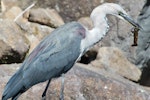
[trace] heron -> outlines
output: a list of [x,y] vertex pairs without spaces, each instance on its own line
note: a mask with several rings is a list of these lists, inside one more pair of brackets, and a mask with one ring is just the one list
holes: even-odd
[[[10,78],[5,87],[3,92],[2,99],[2,100],[6,100],[10,98],[13,100],[17,100],[19,96],[30,88],[34,85],[35,85],[42,82],[48,81],[48,82],[42,96],[43,99],[46,98],[46,93],[50,83],[53,78],[58,78],[56,77],[64,76],[65,73],[69,71],[81,56],[87,52],[90,48],[101,40],[108,33],[109,27],[107,20],[107,16],[108,14],[113,15],[121,19],[125,20],[131,24],[135,27],[139,27],[139,26],[127,13],[119,4],[111,3],[105,3],[96,7],[92,12],[90,16],[93,22],[94,27],[90,30],[80,23],[74,21],[61,26],[53,31],[53,32],[44,38],[30,54],[25,60],[15,74]],[[64,85],[63,81],[62,84],[60,98],[62,100],[64,99],[63,94]]]

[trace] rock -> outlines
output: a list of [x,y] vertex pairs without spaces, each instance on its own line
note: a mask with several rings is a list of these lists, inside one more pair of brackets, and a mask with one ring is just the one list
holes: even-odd
[[[142,6],[141,5],[145,4],[143,0],[131,0],[133,1],[128,0],[124,1],[125,0],[118,0],[120,1],[114,0],[87,0],[89,1],[85,0],[79,1],[65,0],[61,1],[57,0],[53,1],[55,0],[43,0],[45,1],[38,0],[34,0],[37,1],[36,6],[36,8],[52,8],[56,10],[61,15],[65,22],[68,22],[72,21],[77,20],[82,17],[89,16],[91,12],[93,9],[94,8],[102,3],[107,2],[113,2],[121,4],[125,7],[127,7],[126,9],[132,12],[131,14],[135,14],[138,15],[138,13]],[[29,0],[0,0],[4,2],[3,3],[5,7],[5,9],[8,9],[12,7],[11,5],[15,5],[16,7],[16,5],[22,8],[23,9],[27,8],[27,7],[33,3],[33,1]],[[137,10],[133,10],[133,8],[135,9]],[[138,8],[140,7],[140,9]],[[135,5],[137,6],[134,6]]]
[[96,60],[91,63],[92,65],[102,69],[108,70],[106,71],[116,73],[126,78],[134,81],[138,81],[139,80],[141,75],[141,71],[133,64],[129,62],[122,52],[122,51],[116,48],[112,47],[103,47],[99,49],[98,54]]
[[28,54],[30,54],[33,50],[40,42],[40,40],[34,35],[27,35],[27,37],[30,42],[30,48]]
[[140,30],[139,33],[138,44],[137,53],[138,57],[137,55],[137,60],[136,64],[141,68],[146,67],[150,67],[150,63],[149,65],[150,59],[150,54],[149,56],[150,50],[150,32],[149,25],[150,27],[150,23],[149,19],[150,21],[150,17],[149,14],[150,16],[149,10],[150,12],[150,4],[148,0],[147,1],[145,4],[145,5],[142,10],[141,13],[138,18],[138,22],[140,26],[141,26],[143,30]]
[[37,46],[40,41],[54,30],[55,29],[44,25],[42,25],[35,23],[24,21],[20,21],[22,20],[18,21],[17,20],[17,24],[21,27],[21,29],[25,31],[25,35],[28,40],[29,40],[30,44],[30,48],[29,53]]
[[18,4],[17,0],[1,0],[1,8],[2,12],[4,12],[8,10],[14,6],[17,6]]
[[88,64],[95,60],[97,56],[97,52],[98,54],[97,50],[91,49],[85,53],[80,59],[78,62],[85,64]]
[[10,55],[10,58],[12,54],[11,47],[2,40],[0,40],[0,55],[1,59],[0,62],[3,63],[7,63],[7,62],[9,58]]
[[[65,80],[64,99],[67,100],[128,100],[149,100],[150,96],[150,93],[149,88],[145,88],[119,76],[116,74],[111,73],[111,74],[103,70],[92,67],[79,64],[76,64],[65,76]],[[14,72],[16,70],[19,68],[20,64],[14,64],[12,65],[0,65],[0,90],[0,97],[2,94],[3,88],[10,77]],[[46,84],[46,82],[34,86],[26,92],[20,96],[19,100],[41,100],[41,96]],[[53,79],[47,93],[47,99],[58,100],[59,98],[60,89],[61,85],[61,78],[58,78],[54,80]]]
[[[53,1],[55,0],[43,0],[45,1],[37,0],[33,0],[37,2],[35,7],[37,8],[41,7],[39,8],[50,8],[55,9],[58,13],[59,11],[59,13],[65,21],[66,22],[74,21],[79,19],[80,18],[84,16],[89,16],[89,15],[93,9],[95,7],[101,4],[101,3],[108,2],[117,2],[117,0],[89,0],[88,1],[86,0],[79,1],[73,0],[75,1],[69,0],[65,0],[61,1],[57,0]],[[33,1],[29,0],[2,0],[4,5],[5,9],[8,9],[12,7],[11,5],[15,5],[16,7],[16,5],[22,8],[23,9],[27,8],[27,7],[33,3]]]
[[150,4],[149,0],[146,0],[145,5],[144,5],[142,10],[141,11],[141,12],[138,17],[138,22],[139,24],[142,28],[143,29],[139,31],[138,38],[138,46],[136,52],[137,57],[136,59],[136,63],[135,63],[138,67],[142,69],[142,74],[140,82],[140,84],[148,86],[150,86],[150,76],[149,78],[150,74],[150,27],[149,29],[150,23]]
[[64,21],[63,20],[56,11],[57,10],[51,9],[47,9],[39,8],[37,9],[31,9],[29,13],[29,17],[28,20],[32,22],[35,22],[40,24],[49,26],[53,28],[59,27],[60,26],[64,24]]
[[49,0],[45,0],[49,2],[47,4],[45,1],[45,4],[41,5],[42,2],[39,0],[37,5],[44,7],[48,7],[46,6],[50,7],[49,6],[57,10],[62,17],[65,21],[65,22],[69,22],[72,21],[77,20],[82,17],[87,16],[89,16],[91,12],[93,9],[94,8],[102,3],[107,2],[114,2],[118,0],[93,0],[95,1],[91,0],[86,1],[88,0],[77,1],[75,0],[74,1],[70,0],[57,1]]
[[27,38],[23,35],[23,31],[21,31],[21,30],[17,25],[17,24],[10,20],[0,20],[0,32],[1,30],[0,38],[1,44],[0,42],[1,46],[0,44],[1,49],[0,52],[1,50],[0,59],[0,63],[15,63],[22,62],[22,61],[24,58],[29,48],[29,46]]
[[7,11],[3,13],[3,19],[10,19],[14,20],[22,11],[22,9],[16,6],[13,6],[12,8]]

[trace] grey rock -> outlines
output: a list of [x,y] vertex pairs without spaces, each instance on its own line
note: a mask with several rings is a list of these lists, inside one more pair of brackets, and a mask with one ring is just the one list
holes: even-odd
[[[119,76],[117,74],[109,73],[105,71],[91,66],[87,66],[80,64],[76,64],[65,76],[65,80],[64,99],[67,100],[110,100],[108,99],[115,100],[149,100],[150,98],[150,93],[149,88],[145,88]],[[0,81],[0,95],[2,95],[2,92],[5,85],[8,80],[18,68],[19,68],[20,64],[14,64],[12,65],[0,65]],[[41,83],[37,85],[33,86],[33,87],[23,94],[21,96],[18,100],[41,100],[41,95],[46,85],[46,81],[45,83]],[[53,79],[47,93],[47,99],[58,100],[59,98],[60,89],[61,85],[61,78]]]
[[29,53],[37,46],[40,41],[54,30],[55,29],[44,25],[41,25],[37,23],[28,22],[27,20],[19,20],[18,19],[17,24],[24,32],[24,36],[26,36],[26,38],[27,38],[29,42],[30,48],[28,53]]
[[101,69],[103,69],[107,71],[108,72],[112,73],[116,73],[124,77],[133,81],[137,81],[136,82],[140,79],[141,75],[141,73],[140,69],[139,69],[133,64],[129,62],[121,50],[117,48],[113,47],[103,47],[99,49],[96,60],[91,62],[92,65]]
[[141,13],[138,18],[138,22],[142,28],[144,30],[140,30],[139,33],[138,44],[137,53],[138,57],[137,58],[137,62],[136,62],[139,66],[144,67],[150,66],[149,64],[148,66],[148,63],[150,59],[150,54],[149,56],[150,52],[150,27],[149,29],[150,23],[150,12],[149,14],[150,10],[150,4],[148,0],[147,1],[147,2],[143,8],[141,12]]
[[1,0],[1,11],[3,12],[7,11],[14,6],[17,6],[18,4],[17,0]]
[[[35,7],[38,8],[50,8],[55,9],[58,13],[59,11],[59,13],[64,20],[65,22],[69,22],[72,21],[77,20],[82,17],[87,16],[89,16],[91,12],[93,9],[94,8],[104,2],[117,2],[117,0],[81,0],[83,1],[77,0],[62,0],[64,1],[56,0],[33,0],[37,2]],[[6,9],[6,10],[12,7],[12,5],[18,6],[22,8],[23,9],[27,8],[27,7],[33,3],[33,1],[29,0],[2,0],[3,2],[4,7],[2,7]]]
[[0,42],[1,46],[0,44],[1,49],[0,52],[1,50],[0,59],[0,63],[11,63],[22,62],[22,61],[24,58],[29,48],[29,44],[27,43],[29,43],[27,39],[23,34],[23,31],[21,31],[17,24],[10,20],[0,20],[0,32],[1,30],[0,38],[1,44]]
[[53,28],[56,28],[64,24],[64,21],[63,20],[59,15],[56,10],[52,9],[47,9],[40,8],[36,9],[31,9],[29,12],[29,16],[28,20],[32,22],[35,22],[40,24],[49,26]]
[[16,6],[13,6],[13,7],[9,9],[9,10],[2,13],[3,16],[1,17],[4,19],[9,19],[14,20],[22,11],[22,9]]
[[149,29],[150,25],[150,1],[148,0],[145,3],[145,4],[142,9],[141,12],[138,17],[138,22],[139,24],[142,28],[143,29],[139,31],[138,41],[138,45],[136,53],[137,55],[136,63],[135,64],[140,68],[143,70],[142,75],[140,82],[140,84],[148,86],[150,86],[150,76],[149,78],[150,74],[150,27]]

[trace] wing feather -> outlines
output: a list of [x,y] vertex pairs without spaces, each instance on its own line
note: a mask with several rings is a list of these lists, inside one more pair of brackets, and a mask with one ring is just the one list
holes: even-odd
[[[73,65],[79,56],[80,54],[80,44],[82,39],[82,35],[81,37],[78,32],[81,32],[77,30],[81,28],[82,27],[78,25],[80,24],[75,24],[73,25],[68,27],[66,26],[63,27],[58,29],[55,31],[50,35],[43,40],[31,54],[24,63],[23,66],[23,71],[24,69],[23,75],[25,83],[26,84],[28,84],[28,86],[31,86],[37,83],[45,81],[51,78],[57,77],[61,75],[62,73],[66,73]],[[30,62],[32,63],[29,63]]]

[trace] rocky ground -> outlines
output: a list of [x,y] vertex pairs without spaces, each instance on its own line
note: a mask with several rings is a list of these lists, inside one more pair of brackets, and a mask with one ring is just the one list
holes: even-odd
[[[118,74],[112,72],[108,72],[107,70],[91,66],[91,65],[76,64],[65,76],[65,80],[64,99],[67,100],[149,100],[150,98],[150,92],[149,88],[143,87],[137,84],[132,82],[128,79],[124,78]],[[0,81],[0,88],[2,89],[5,85],[7,81],[19,67],[22,64],[13,64],[9,65],[1,65],[0,68]],[[34,86],[25,93],[18,99],[20,100],[41,100],[41,95],[45,87],[46,83],[45,81],[45,83],[41,83],[35,86]],[[61,78],[56,79],[52,80],[51,85],[48,90],[47,97],[48,100],[58,100],[59,98],[60,89],[61,85]],[[1,91],[0,94],[1,96]]]
[[[150,91],[149,87],[145,87],[140,85],[142,72],[138,67],[142,65],[135,65],[136,57],[136,51],[138,47],[132,47],[133,39],[133,35],[131,31],[132,26],[131,25],[111,16],[108,16],[111,29],[110,30],[108,35],[98,44],[92,49],[84,55],[80,61],[66,74],[65,81],[65,91],[64,89],[65,100],[150,100]],[[16,19],[17,16],[29,6],[33,3],[33,1],[27,0],[1,0],[0,31],[0,83],[0,98],[1,96],[5,85],[9,79],[13,74],[20,66],[24,59],[34,48],[41,40],[45,36],[50,33],[56,28],[62,25],[67,22],[74,21],[80,22],[84,25],[91,29],[93,25],[89,17],[90,13],[94,7],[102,3],[107,2],[113,2],[121,4],[130,15],[135,21],[137,19],[144,4],[143,0],[103,0],[84,0],[80,1],[76,0],[64,0],[60,2],[60,0],[45,0],[41,2],[40,0],[36,0],[36,5],[25,13],[20,18]],[[46,84],[46,83],[41,83],[35,86],[30,89],[19,98],[19,100],[40,100],[43,91]],[[48,90],[47,96],[48,100],[50,99],[54,100],[58,100],[60,90],[61,78],[53,80],[51,85]],[[85,64],[78,63],[80,62]]]

